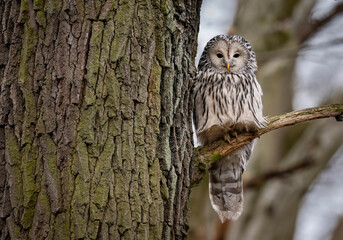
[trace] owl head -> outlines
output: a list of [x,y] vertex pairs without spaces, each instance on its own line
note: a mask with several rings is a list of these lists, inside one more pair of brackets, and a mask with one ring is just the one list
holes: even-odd
[[249,72],[253,72],[257,70],[256,56],[250,44],[247,40],[242,37],[235,35],[227,36],[229,35],[218,35],[210,40],[205,47],[201,57],[199,61],[198,70],[201,71],[205,71],[210,70],[222,73],[240,74]]

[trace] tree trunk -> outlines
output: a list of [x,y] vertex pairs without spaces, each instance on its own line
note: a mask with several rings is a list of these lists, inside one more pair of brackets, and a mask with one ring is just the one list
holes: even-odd
[[333,233],[332,238],[331,240],[338,240],[343,239],[343,216],[338,222],[338,223]]
[[1,1],[0,70],[1,91],[0,102],[0,239],[157,239],[184,238],[187,230],[187,202],[189,197],[190,165],[192,150],[190,87],[194,66],[201,0],[169,1],[135,1],[131,0],[111,1],[41,1],[37,0],[15,1]]

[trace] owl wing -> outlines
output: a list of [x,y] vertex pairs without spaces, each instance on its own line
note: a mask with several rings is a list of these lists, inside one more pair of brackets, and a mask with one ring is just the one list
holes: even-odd
[[204,121],[204,118],[205,106],[203,106],[203,102],[201,99],[201,95],[200,89],[202,88],[202,84],[198,82],[196,82],[194,88],[194,100],[193,117],[194,125],[197,133],[199,129],[199,125]]

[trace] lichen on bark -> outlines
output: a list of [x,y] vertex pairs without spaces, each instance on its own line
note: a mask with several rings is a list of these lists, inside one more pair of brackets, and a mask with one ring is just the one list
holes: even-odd
[[201,1],[135,1],[131,0],[111,1],[33,1],[6,1],[0,11],[3,20],[1,28],[5,27],[4,37],[0,39],[0,52],[5,55],[0,65],[1,94],[0,127],[0,169],[5,175],[0,178],[4,191],[0,195],[2,205],[0,218],[1,238],[26,239],[155,239],[184,238],[187,230],[187,207],[190,179],[189,169],[192,152],[190,115],[191,111],[190,93],[195,53]]

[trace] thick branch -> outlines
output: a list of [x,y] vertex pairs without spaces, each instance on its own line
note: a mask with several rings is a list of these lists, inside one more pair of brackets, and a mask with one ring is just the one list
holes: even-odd
[[333,104],[324,106],[300,110],[269,118],[267,126],[254,132],[245,133],[238,135],[234,142],[229,143],[223,140],[217,141],[208,145],[196,148],[194,152],[192,184],[200,181],[203,175],[212,164],[225,156],[229,153],[242,146],[251,142],[253,139],[258,138],[262,135],[273,130],[303,122],[322,118],[335,117],[337,121],[341,121],[343,114],[343,104]]

